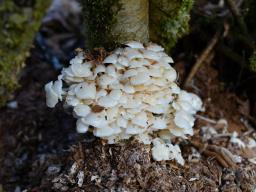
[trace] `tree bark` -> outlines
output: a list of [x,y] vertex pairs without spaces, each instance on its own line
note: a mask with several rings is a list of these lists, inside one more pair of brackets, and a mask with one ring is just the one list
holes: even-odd
[[83,7],[84,31],[86,48],[91,49],[102,46],[106,48],[112,48],[125,41],[134,40],[143,42],[147,42],[149,40],[148,23],[148,0],[87,0],[82,0],[81,3]]
[[189,13],[193,4],[193,0],[128,0],[80,0],[83,7],[84,28],[84,32],[86,40],[86,48],[91,49],[95,47],[99,47],[112,48],[126,41],[133,40],[143,42],[153,41],[160,44],[165,47],[167,51],[170,51],[172,47],[176,44],[177,40],[187,33],[189,29],[188,23],[190,18]]
[[177,42],[178,38],[179,39],[189,32],[190,11],[193,5],[194,0],[150,0],[149,13],[149,25],[150,33],[149,31],[151,41],[157,42],[158,43],[165,47],[166,51],[170,52]]

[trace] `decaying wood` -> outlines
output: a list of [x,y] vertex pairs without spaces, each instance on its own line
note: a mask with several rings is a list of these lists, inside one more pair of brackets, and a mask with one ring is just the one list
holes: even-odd
[[233,154],[227,149],[223,147],[221,147],[214,145],[209,145],[207,144],[205,145],[201,143],[193,141],[191,141],[192,145],[202,152],[204,155],[209,156],[215,157],[216,159],[223,167],[228,168],[235,168],[237,167]]

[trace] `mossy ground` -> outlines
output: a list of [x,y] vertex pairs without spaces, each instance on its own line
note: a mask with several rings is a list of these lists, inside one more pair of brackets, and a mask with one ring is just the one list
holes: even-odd
[[4,105],[7,100],[11,98],[13,93],[19,86],[19,79],[21,70],[24,66],[25,61],[28,56],[34,37],[40,26],[42,18],[44,14],[50,3],[50,0],[39,1],[35,1],[35,3],[32,7],[20,6],[16,5],[13,1],[9,1],[7,0],[0,3],[0,18],[1,16],[0,24],[1,28],[0,37],[0,98],[0,106]]

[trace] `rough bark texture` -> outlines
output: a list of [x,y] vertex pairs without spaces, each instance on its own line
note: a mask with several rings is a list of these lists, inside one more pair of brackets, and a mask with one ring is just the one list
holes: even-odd
[[83,7],[84,31],[85,36],[86,40],[86,47],[90,49],[97,47],[103,46],[106,48],[111,48],[117,44],[122,43],[129,40],[135,40],[143,42],[148,42],[148,0],[132,0],[128,1],[122,0],[80,0]]
[[190,11],[193,5],[193,0],[150,0],[149,13],[149,19],[150,39],[155,42],[159,43],[164,46],[167,51],[170,51],[174,46],[179,38],[183,37],[184,35],[188,33],[189,29]]
[[34,5],[18,5],[13,2],[15,1],[4,0],[6,1],[0,1],[0,24],[1,28],[0,35],[0,94],[0,106],[2,106],[7,100],[11,98],[13,92],[18,86],[19,74],[24,65],[24,61],[29,54],[29,50],[33,41],[33,39],[41,23],[41,19],[50,3],[50,0],[36,1]]
[[136,0],[124,1],[126,0],[80,0],[83,7],[83,14],[85,26],[84,34],[85,34],[87,48],[91,49],[95,47],[103,46],[106,48],[113,48],[116,44],[131,40],[135,40],[143,42],[146,42],[150,40],[154,42],[159,43],[165,47],[167,51],[170,51],[172,47],[176,44],[177,40],[189,31],[189,27],[188,23],[190,19],[189,13],[193,4],[193,0]]

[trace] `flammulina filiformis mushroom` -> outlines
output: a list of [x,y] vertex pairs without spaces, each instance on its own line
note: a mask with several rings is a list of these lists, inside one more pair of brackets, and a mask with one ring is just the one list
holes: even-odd
[[171,144],[171,139],[174,137],[186,138],[187,135],[193,135],[194,116],[196,112],[202,109],[202,101],[198,96],[180,89],[176,83],[177,74],[174,68],[169,64],[174,62],[164,51],[162,47],[156,44],[151,43],[145,46],[139,42],[132,41],[127,43],[125,48],[119,48],[115,50],[102,61],[89,60],[83,52],[79,52],[76,57],[70,61],[70,66],[63,69],[57,81],[45,84],[46,98],[47,107],[54,107],[58,102],[63,100],[65,105],[72,107],[74,116],[77,120],[77,130],[80,134],[91,130],[95,136],[102,138],[107,140],[109,144],[117,143],[122,140],[127,139],[133,136],[140,142],[147,144],[153,143],[152,154],[154,160],[158,161],[165,160],[176,159],[179,164],[185,164],[181,154],[179,146]]

